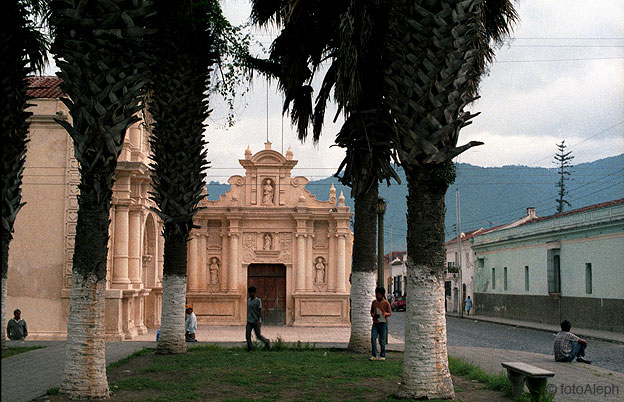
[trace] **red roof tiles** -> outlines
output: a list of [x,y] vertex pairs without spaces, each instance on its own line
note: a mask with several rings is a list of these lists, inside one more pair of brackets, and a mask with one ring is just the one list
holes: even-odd
[[530,224],[547,220],[561,217],[578,213],[606,207],[610,206],[617,205],[624,203],[624,198],[619,199],[601,203],[592,205],[577,209],[561,213],[548,216],[540,217],[527,221],[522,225]]
[[44,98],[55,99],[65,95],[65,93],[61,90],[60,85],[63,81],[61,79],[55,76],[31,76],[27,77],[28,83],[28,88],[27,93],[30,97],[37,98]]

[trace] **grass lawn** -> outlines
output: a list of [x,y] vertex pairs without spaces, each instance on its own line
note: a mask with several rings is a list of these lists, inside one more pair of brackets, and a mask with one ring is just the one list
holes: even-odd
[[7,349],[2,351],[2,359],[33,350],[40,349],[44,347],[42,346],[18,346],[16,347],[10,347]]
[[[368,356],[349,353],[345,350],[293,347],[267,351],[259,349],[251,353],[239,348],[227,349],[211,345],[190,347],[185,355],[164,356],[156,355],[153,350],[147,349],[108,367],[109,384],[113,393],[111,401],[217,401],[232,402],[257,401],[396,401],[393,395],[399,387],[403,363],[403,353],[388,353],[386,361],[368,361]],[[510,401],[500,392],[491,391],[477,381],[453,376],[458,400],[469,402]],[[62,396],[56,394],[57,389],[51,389],[47,396],[39,399],[53,402],[65,400]]]

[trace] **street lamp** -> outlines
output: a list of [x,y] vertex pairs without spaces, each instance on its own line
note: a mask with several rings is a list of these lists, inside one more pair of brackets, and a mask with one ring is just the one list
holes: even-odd
[[[385,213],[386,207],[386,203],[384,199],[378,196],[377,205],[378,227],[378,272],[377,287],[384,287],[384,277],[383,273],[384,267],[384,248],[383,225],[383,218]],[[385,343],[388,344],[388,324],[386,324]],[[391,258],[391,254],[389,257],[389,263]]]
[[383,274],[384,262],[384,250],[383,223],[383,218],[385,213],[386,207],[386,203],[384,199],[379,197],[377,201],[378,230],[378,272],[377,287],[384,287],[384,278]]

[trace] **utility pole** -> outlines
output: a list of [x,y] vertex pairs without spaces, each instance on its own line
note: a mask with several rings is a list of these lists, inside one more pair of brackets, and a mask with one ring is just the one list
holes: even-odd
[[460,209],[460,205],[459,188],[456,191],[456,209],[457,231],[458,255],[458,277],[459,281],[458,286],[458,306],[460,317],[463,318],[463,306],[462,277],[462,260],[461,237],[461,230]]

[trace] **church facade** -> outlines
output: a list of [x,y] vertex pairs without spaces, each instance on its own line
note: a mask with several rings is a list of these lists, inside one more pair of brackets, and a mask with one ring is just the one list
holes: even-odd
[[[307,179],[289,175],[296,164],[290,151],[283,155],[268,148],[253,155],[248,149],[242,162],[246,176],[233,176],[229,181],[231,189],[217,201],[203,200],[189,244],[187,301],[194,306],[200,324],[243,325],[246,315],[246,289],[250,284],[257,287],[265,305],[264,322],[280,325],[349,325],[348,300],[352,237],[349,224],[351,213],[334,189],[328,188],[329,201],[319,201],[306,189]],[[14,237],[10,246],[7,292],[7,312],[20,308],[29,328],[29,339],[63,339],[66,335],[77,206],[79,174],[71,139],[55,119],[71,119],[66,108],[58,98],[63,95],[56,77],[31,78],[32,113],[22,192],[25,205],[17,216]],[[162,222],[151,209],[154,205],[147,194],[150,190],[148,132],[140,121],[128,129],[116,171],[110,219],[107,272],[106,309],[106,340],[132,339],[160,326],[161,313],[163,249]]]
[[291,171],[297,163],[289,149],[285,155],[271,149],[271,144],[267,142],[264,149],[254,154],[248,147],[240,163],[246,171],[244,176],[232,176],[229,180],[230,190],[215,201],[203,200],[194,223],[199,227],[193,230],[189,244],[187,302],[192,305],[200,324],[221,325],[244,324],[246,320],[246,293],[248,286],[255,286],[263,304],[263,322],[276,325],[315,326],[349,326],[349,277],[351,266],[352,235],[350,229],[351,213],[342,194],[337,198],[335,187],[328,188],[328,201],[320,201],[306,189],[307,179],[301,176],[292,176]]

